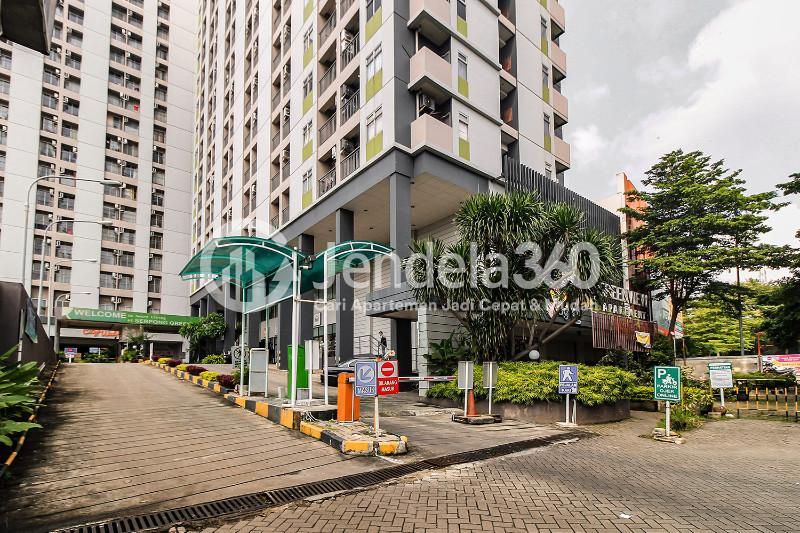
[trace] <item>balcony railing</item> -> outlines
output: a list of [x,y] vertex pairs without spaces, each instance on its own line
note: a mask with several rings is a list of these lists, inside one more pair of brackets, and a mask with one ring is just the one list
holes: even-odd
[[271,104],[273,112],[276,108],[277,108],[281,98],[281,94],[280,87],[275,88],[273,85],[273,89],[275,89],[271,98]]
[[271,149],[273,150],[279,145],[281,138],[281,134],[280,130],[274,134],[271,139]]
[[341,0],[340,3],[340,13],[344,14],[355,2],[355,0]]
[[279,217],[280,216],[276,215],[270,218],[270,226],[273,230],[277,230],[279,227]]
[[336,14],[335,9],[331,15],[319,31],[319,44],[323,44],[326,40],[332,33],[336,23]]
[[350,42],[347,46],[343,47],[341,54],[341,68],[345,67],[354,59],[357,54],[359,50],[359,33],[353,36]]
[[320,145],[330,138],[336,130],[336,112],[319,128],[319,143]]
[[336,182],[336,167],[334,167],[318,179],[318,197],[322,196],[329,191],[335,186]]
[[282,224],[286,224],[288,222],[289,218],[289,209],[288,207],[284,207],[281,212],[281,222]]
[[360,91],[357,90],[342,106],[341,113],[341,124],[343,124],[349,119],[353,116],[360,107]]
[[319,94],[321,95],[331,84],[334,80],[336,75],[336,62],[334,61],[325,73],[321,77],[319,81]]
[[288,178],[290,173],[290,168],[288,162],[285,162],[283,166],[281,171],[281,175],[284,180]]
[[270,182],[270,190],[274,192],[278,187],[280,183],[280,173],[276,172],[276,173],[272,175]]
[[360,149],[361,148],[357,147],[341,161],[341,172],[342,180],[348,177],[355,172],[359,168],[360,164]]

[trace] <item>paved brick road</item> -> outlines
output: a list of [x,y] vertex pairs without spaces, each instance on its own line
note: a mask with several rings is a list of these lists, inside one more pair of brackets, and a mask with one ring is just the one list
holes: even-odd
[[651,430],[656,418],[639,412],[634,419],[622,424],[594,427],[598,437],[421,475],[375,489],[315,502],[305,502],[282,507],[248,520],[208,528],[202,533],[237,531],[242,533],[284,531],[300,532],[333,531],[366,532],[423,531],[593,531],[780,531],[800,531],[800,425],[770,421],[736,420],[712,423],[690,434],[688,443],[682,446],[655,442],[638,436]]

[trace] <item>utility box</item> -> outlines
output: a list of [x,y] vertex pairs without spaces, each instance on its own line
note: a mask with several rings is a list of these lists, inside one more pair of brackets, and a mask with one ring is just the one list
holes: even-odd
[[344,422],[350,422],[359,420],[360,416],[360,401],[359,397],[354,395],[354,382],[349,382],[350,379],[354,381],[355,375],[351,373],[341,373],[338,375],[337,388],[337,421]]
[[[308,399],[309,375],[305,359],[305,351],[303,347],[299,345],[297,357],[297,400]],[[292,345],[287,346],[288,363],[287,386],[287,398],[292,399],[292,381],[294,374],[292,366],[293,361],[292,352]]]
[[249,369],[249,374],[248,393],[251,395],[255,393],[266,395],[267,377],[267,350],[262,348],[255,348],[250,350]]

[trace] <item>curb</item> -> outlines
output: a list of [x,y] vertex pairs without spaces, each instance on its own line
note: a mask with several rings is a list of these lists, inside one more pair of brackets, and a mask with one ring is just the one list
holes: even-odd
[[401,435],[398,441],[347,440],[334,432],[317,425],[302,420],[303,411],[290,408],[277,406],[266,402],[245,398],[234,394],[232,390],[221,386],[216,382],[201,379],[197,376],[193,376],[184,371],[178,371],[176,368],[146,360],[144,364],[156,367],[173,375],[178,378],[195,384],[201,387],[221,394],[225,400],[237,406],[289,429],[299,431],[303,434],[321,441],[342,453],[350,455],[396,455],[408,453],[408,438]]
[[[29,430],[25,429],[18,439],[16,446],[0,468],[0,480],[4,477],[11,465],[19,454],[26,439]],[[28,417],[28,422],[35,422],[37,418],[39,409],[43,403],[47,393],[51,387],[54,381],[56,373],[60,366],[61,362],[57,361],[46,386],[40,395],[39,399],[34,408],[34,412]]]

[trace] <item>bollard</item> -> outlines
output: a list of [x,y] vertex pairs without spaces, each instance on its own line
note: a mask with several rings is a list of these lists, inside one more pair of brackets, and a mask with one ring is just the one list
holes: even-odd
[[342,373],[338,375],[337,386],[337,421],[346,421],[350,422],[359,420],[360,416],[359,401],[359,397],[354,395],[354,383],[350,382],[354,377],[354,373]]

